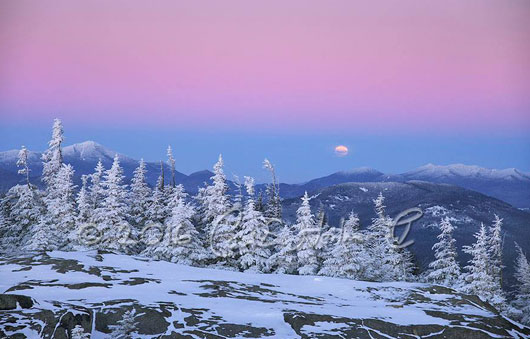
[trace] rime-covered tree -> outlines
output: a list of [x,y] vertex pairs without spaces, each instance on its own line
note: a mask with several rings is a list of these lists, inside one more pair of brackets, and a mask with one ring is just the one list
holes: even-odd
[[159,240],[149,244],[144,252],[148,256],[181,264],[201,266],[206,258],[206,251],[200,237],[198,232],[192,222],[192,218],[195,212],[193,206],[185,201],[185,193],[174,196],[175,201],[173,205],[172,213],[166,221],[163,233],[160,239],[154,239]]
[[91,182],[90,197],[92,205],[92,209],[95,210],[101,207],[102,202],[104,197],[104,188],[102,184],[103,178],[105,171],[105,169],[100,159],[95,168],[94,173],[90,177]]
[[370,260],[367,266],[366,274],[368,279],[377,281],[394,280],[394,272],[395,268],[392,264],[392,261],[395,261],[395,254],[392,248],[393,240],[391,237],[391,228],[390,228],[392,220],[386,215],[384,201],[384,196],[380,193],[377,198],[373,200],[376,216],[369,227],[368,244],[370,255]]
[[22,146],[21,150],[19,151],[17,163],[16,163],[18,168],[19,166],[18,174],[24,175],[27,186],[31,188],[29,177],[30,170],[28,166],[28,151],[25,146]]
[[359,218],[355,213],[351,212],[346,220],[341,222],[342,225],[338,241],[334,242],[331,250],[325,260],[319,274],[329,276],[350,278],[351,279],[363,279],[365,264],[369,261],[368,255],[363,246],[364,240],[364,236],[359,230]]
[[498,286],[495,282],[495,278],[492,276],[490,268],[490,260],[488,250],[488,240],[485,226],[482,223],[480,230],[475,234],[476,242],[470,246],[464,246],[463,251],[471,256],[469,265],[465,267],[467,271],[465,278],[466,283],[462,288],[465,293],[474,294],[496,307],[500,309],[504,308],[505,300],[501,290],[499,290]]
[[275,169],[272,163],[266,158],[263,163],[263,167],[270,172],[271,178],[271,183],[267,185],[266,191],[267,195],[267,202],[265,208],[265,214],[267,217],[274,218],[281,220],[282,214],[281,199],[279,193],[279,185],[277,181]]
[[517,252],[517,256],[515,264],[515,273],[514,275],[517,281],[515,297],[512,302],[512,306],[515,310],[514,314],[517,320],[526,325],[530,325],[530,265],[525,254],[519,245],[515,244]]
[[55,118],[52,130],[52,137],[48,144],[49,148],[43,153],[42,157],[43,165],[42,179],[46,186],[48,190],[53,186],[53,182],[61,167],[63,162],[61,145],[64,140],[63,132],[63,128],[61,120]]
[[167,200],[168,196],[166,192],[167,187],[165,186],[164,171],[163,164],[164,163],[160,162],[160,167],[161,171],[157,181],[156,186],[153,191],[152,197],[147,211],[147,214],[149,221],[163,225],[165,221],[168,216],[168,202]]
[[502,261],[503,241],[501,232],[503,219],[499,218],[496,214],[492,225],[489,230],[489,245],[490,265],[489,265],[491,274],[493,277],[500,290],[502,287],[502,271],[503,267]]
[[235,175],[233,177],[233,183],[235,187],[235,194],[233,198],[232,205],[233,209],[239,211],[243,210],[243,198],[243,185],[241,184],[239,176]]
[[77,205],[77,222],[79,226],[90,221],[93,211],[93,206],[90,197],[88,186],[88,181],[89,177],[86,175],[82,175],[81,179],[82,181],[82,185],[77,195],[76,203]]
[[44,204],[46,208],[46,212],[41,214],[39,218],[39,222],[35,224],[30,232],[31,237],[25,247],[31,250],[52,250],[70,246],[72,237],[74,237],[76,226],[75,187],[73,180],[74,170],[72,166],[63,164],[53,180],[53,185],[49,186],[47,193],[43,198]]
[[52,217],[50,221],[53,225],[51,229],[55,229],[55,238],[57,241],[57,247],[59,248],[70,245],[71,240],[76,238],[76,218],[77,216],[75,202],[75,191],[76,187],[73,182],[74,170],[72,166],[63,164],[57,176],[56,183],[56,196],[54,195],[48,205],[48,212]]
[[212,230],[213,223],[219,224],[220,219],[226,221],[225,214],[229,212],[231,207],[230,203],[230,199],[227,193],[228,187],[223,169],[223,164],[224,166],[222,155],[219,155],[218,161],[216,163],[213,168],[214,174],[211,178],[212,184],[205,186],[197,197],[201,206],[202,216],[202,222],[205,234],[208,235]]
[[71,339],[90,339],[90,333],[85,333],[83,327],[79,325],[77,325],[72,329],[71,334]]
[[299,267],[298,273],[304,275],[310,275],[315,274],[319,271],[318,259],[318,255],[320,236],[320,230],[317,223],[315,221],[309,204],[310,198],[306,191],[304,195],[301,199],[303,201],[297,211],[297,219],[294,227],[297,233],[296,235],[297,243],[297,255]]
[[1,246],[5,249],[13,249],[24,244],[31,229],[37,222],[43,211],[40,199],[40,193],[35,186],[31,185],[29,180],[28,155],[28,150],[24,146],[19,152],[17,165],[21,169],[17,172],[25,177],[26,185],[17,185],[11,188],[7,193],[4,202],[6,209],[4,210],[5,216],[5,225],[3,235],[1,239]]
[[426,279],[433,283],[451,287],[458,286],[461,281],[461,272],[460,267],[457,261],[457,252],[455,244],[456,242],[453,236],[454,228],[447,216],[440,221],[439,227],[441,232],[437,237],[439,241],[433,245],[435,260],[429,264],[429,270]]
[[127,220],[127,207],[126,202],[127,196],[126,187],[123,183],[123,170],[120,165],[118,155],[116,154],[111,168],[105,172],[103,179],[102,185],[104,189],[104,198],[101,206],[95,210],[95,222],[101,235],[101,241],[98,245],[99,248],[114,250],[121,250],[125,249],[127,245],[124,233],[130,229]]
[[122,319],[117,322],[117,325],[113,325],[109,326],[112,330],[111,337],[114,339],[129,339],[133,338],[132,334],[136,331],[136,327],[137,323],[135,321],[135,309],[124,312]]
[[283,225],[279,230],[279,231],[274,242],[275,248],[274,252],[267,261],[267,267],[268,271],[274,271],[275,273],[288,274],[296,274],[298,270],[297,242],[296,231],[289,225]]
[[263,214],[255,209],[254,190],[254,179],[250,177],[245,177],[245,185],[248,198],[244,209],[242,212],[242,221],[236,236],[240,256],[238,257],[239,267],[244,270],[259,272],[264,272],[267,268],[266,264],[267,260],[270,256],[270,251],[267,246],[269,231],[267,221]]
[[175,187],[176,186],[175,169],[175,159],[174,159],[171,146],[168,146],[167,151],[168,161],[167,161],[171,171],[171,178],[170,185],[171,187]]
[[9,189],[2,201],[2,205],[3,225],[0,240],[0,246],[4,252],[13,252],[19,247],[24,245],[28,240],[28,237],[31,237],[31,232],[35,227],[44,211],[40,200],[39,191],[32,186],[22,185],[17,185]]
[[130,219],[132,224],[138,226],[144,226],[148,218],[148,212],[151,196],[151,190],[146,182],[145,176],[147,171],[145,163],[143,159],[141,159],[139,165],[135,170],[131,182],[131,187],[129,203],[130,205]]

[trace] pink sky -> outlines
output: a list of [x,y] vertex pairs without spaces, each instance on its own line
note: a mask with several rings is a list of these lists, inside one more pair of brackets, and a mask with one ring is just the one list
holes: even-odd
[[483,130],[499,129],[509,131],[530,130],[530,4],[527,0],[409,1],[220,1],[216,2],[194,1],[51,1],[6,0],[0,4],[0,115],[7,120],[31,119],[49,124],[51,118],[58,115],[71,121],[86,123],[126,121],[131,124],[178,124],[182,126],[240,126],[253,128],[282,126],[333,129],[380,128],[384,129],[415,128],[438,130],[459,127]]

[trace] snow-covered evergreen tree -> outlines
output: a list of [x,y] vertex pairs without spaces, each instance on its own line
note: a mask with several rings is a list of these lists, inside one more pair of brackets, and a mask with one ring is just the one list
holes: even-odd
[[135,170],[131,182],[131,189],[129,202],[130,206],[130,211],[129,213],[132,225],[143,227],[148,219],[148,212],[151,196],[151,190],[146,182],[145,176],[147,171],[145,163],[143,159],[141,159],[139,165]]
[[147,215],[150,222],[158,223],[163,225],[165,221],[169,214],[168,207],[168,200],[167,202],[168,194],[164,191],[168,188],[165,186],[164,171],[163,164],[164,163],[160,162],[161,171],[159,176],[147,211]]
[[28,166],[28,151],[25,146],[22,146],[21,150],[19,151],[17,163],[16,163],[18,168],[19,166],[18,174],[24,175],[25,177],[26,183],[28,187],[31,187],[29,177],[30,170]]
[[63,164],[57,176],[55,191],[57,195],[48,196],[48,213],[51,214],[52,229],[56,230],[54,236],[57,243],[57,247],[70,246],[72,240],[77,238],[76,229],[76,220],[77,216],[75,202],[75,191],[76,187],[73,182],[74,170],[72,166]]
[[7,252],[13,252],[19,247],[25,245],[40,217],[44,211],[40,199],[40,193],[34,186],[22,185],[17,185],[9,189],[2,201],[3,229],[0,235],[0,251]]
[[488,240],[485,226],[482,224],[479,232],[475,234],[476,242],[470,246],[464,246],[464,252],[471,255],[471,259],[468,266],[465,267],[467,271],[465,278],[466,285],[462,288],[465,293],[474,294],[496,307],[500,309],[504,308],[505,300],[501,290],[499,290],[498,286],[495,282],[495,278],[491,275],[490,264],[490,260],[488,250]]
[[515,297],[512,303],[512,307],[515,308],[514,317],[522,323],[530,326],[530,265],[525,254],[519,245],[515,244],[517,252],[517,256],[515,264],[515,273],[514,275],[517,281]]
[[279,193],[279,185],[277,181],[275,169],[272,163],[268,159],[264,159],[263,165],[265,169],[269,171],[271,175],[271,183],[267,186],[266,190],[267,196],[267,202],[265,208],[265,214],[267,217],[280,219],[281,221],[282,216],[282,212],[281,199]]
[[128,244],[126,237],[130,229],[127,219],[127,209],[126,200],[127,196],[126,187],[123,183],[123,171],[120,165],[118,155],[116,154],[111,168],[105,172],[103,179],[102,185],[104,189],[104,198],[101,206],[95,210],[95,215],[94,220],[102,237],[98,247],[101,248],[115,250],[124,250]]
[[489,230],[489,245],[490,265],[489,265],[491,274],[495,280],[495,284],[498,285],[498,289],[502,289],[502,270],[504,267],[502,263],[503,240],[501,232],[502,230],[502,224],[503,220],[496,215],[493,223]]
[[61,145],[64,140],[63,133],[63,128],[62,123],[60,119],[55,119],[54,122],[52,132],[52,137],[48,144],[49,148],[42,154],[43,165],[42,180],[46,185],[47,191],[53,186],[55,178],[61,168],[63,162]]
[[438,284],[451,287],[458,286],[461,281],[461,272],[460,267],[457,261],[457,252],[453,235],[454,228],[447,216],[440,221],[439,227],[441,232],[437,237],[439,241],[433,245],[435,260],[428,265],[430,269],[426,278],[429,281]]
[[31,238],[25,248],[32,250],[52,250],[61,248],[65,246],[70,246],[70,242],[75,233],[76,227],[75,188],[73,181],[74,170],[72,166],[63,164],[54,179],[53,184],[49,186],[46,194],[43,199],[47,211],[41,215],[38,223],[34,225],[30,233]]
[[91,182],[90,198],[92,203],[92,210],[95,210],[101,207],[104,196],[104,188],[102,184],[103,178],[105,171],[105,169],[100,159],[95,168],[94,173],[90,176]]
[[392,220],[386,215],[384,201],[384,196],[380,193],[377,198],[373,200],[376,216],[369,227],[369,233],[368,240],[369,244],[370,260],[367,266],[366,276],[368,280],[383,281],[394,280],[394,272],[395,268],[392,263],[395,258],[395,254],[392,248],[393,241],[390,228]]
[[244,270],[259,272],[264,272],[267,267],[267,260],[271,254],[268,248],[268,241],[269,231],[267,221],[263,214],[255,209],[254,190],[254,179],[250,177],[245,177],[245,185],[248,197],[244,210],[242,212],[242,221],[236,236],[239,252],[239,267]]
[[85,333],[83,327],[79,325],[77,325],[72,329],[71,334],[71,339],[90,339],[90,333]]
[[202,221],[204,232],[207,236],[211,233],[213,224],[219,224],[220,219],[226,221],[225,214],[231,210],[230,199],[227,193],[228,187],[223,169],[224,165],[222,155],[219,155],[218,161],[216,163],[213,168],[215,174],[211,177],[212,183],[201,189],[197,197],[197,199],[201,205],[202,217]]
[[296,232],[292,226],[284,225],[279,231],[274,242],[275,246],[275,250],[267,262],[267,270],[283,274],[296,274],[298,270],[297,241]]
[[176,186],[175,169],[175,159],[174,159],[171,146],[168,146],[167,150],[168,162],[169,167],[170,165],[171,175],[170,187],[174,187]]
[[185,202],[185,192],[179,194],[175,194],[171,216],[167,219],[162,236],[161,241],[156,241],[148,245],[144,252],[145,255],[155,258],[169,261],[181,264],[201,266],[206,258],[206,251],[198,232],[192,222],[192,218],[195,212],[193,205]]
[[306,191],[305,193],[300,206],[297,211],[297,219],[294,227],[297,233],[296,235],[297,243],[297,255],[299,267],[298,272],[303,275],[310,275],[315,274],[319,271],[318,258],[318,247],[320,239],[320,229],[315,221],[309,204],[310,198]]
[[76,201],[78,213],[77,214],[77,224],[80,225],[84,224],[90,221],[93,211],[93,206],[90,197],[88,186],[88,179],[90,178],[86,175],[82,175],[81,180],[82,180],[82,184],[81,188],[78,193]]
[[351,279],[362,279],[364,274],[365,265],[369,260],[368,253],[363,246],[364,240],[363,234],[359,232],[359,218],[355,213],[351,212],[346,220],[341,222],[342,226],[340,232],[340,237],[337,241],[332,243],[333,247],[324,261],[319,274],[329,276],[350,278]]
[[135,321],[135,309],[124,312],[122,319],[118,321],[117,325],[108,326],[112,329],[111,338],[116,339],[131,339],[133,338],[132,334],[136,331],[136,327],[137,323]]

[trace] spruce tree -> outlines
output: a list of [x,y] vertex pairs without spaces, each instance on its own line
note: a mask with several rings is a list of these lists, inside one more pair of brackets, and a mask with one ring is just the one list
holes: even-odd
[[243,270],[259,272],[265,272],[267,260],[270,256],[270,251],[267,247],[269,232],[267,221],[261,212],[257,211],[255,207],[254,193],[254,179],[250,177],[245,177],[245,185],[248,197],[244,210],[242,212],[242,221],[236,237],[239,246],[239,267]]
[[512,307],[516,309],[515,315],[517,320],[526,325],[530,325],[530,265],[525,254],[519,245],[515,244],[517,252],[517,256],[515,264],[515,273],[514,275],[517,281],[515,298],[512,302]]
[[164,226],[165,221],[169,214],[168,211],[168,204],[166,191],[164,172],[163,164],[164,163],[160,162],[160,174],[157,181],[155,189],[153,190],[153,194],[147,211],[147,215],[150,222],[157,223]]
[[27,186],[31,188],[29,177],[30,170],[28,166],[28,151],[25,146],[22,146],[21,150],[19,151],[17,163],[16,163],[18,168],[19,166],[18,174],[24,175]]
[[279,193],[279,185],[276,176],[275,169],[271,162],[266,158],[263,163],[264,168],[270,172],[271,178],[271,183],[267,185],[266,191],[267,195],[267,202],[265,208],[265,214],[267,217],[274,218],[281,220],[282,214],[281,199]]
[[318,248],[320,237],[320,231],[312,213],[309,202],[310,198],[306,191],[305,193],[300,206],[297,211],[297,219],[294,227],[297,233],[296,235],[297,243],[297,255],[299,266],[298,273],[304,275],[309,275],[316,274],[319,268],[318,261]]
[[113,325],[109,326],[112,330],[111,337],[114,339],[131,339],[133,338],[132,334],[135,332],[137,323],[135,321],[135,309],[124,312],[122,319],[118,321],[117,325]]
[[0,247],[3,252],[12,252],[21,246],[24,246],[35,230],[37,224],[44,211],[40,199],[40,192],[33,186],[21,185],[17,185],[9,189],[2,201],[3,229],[1,233]]
[[274,252],[267,261],[267,270],[282,274],[296,274],[299,266],[298,262],[297,249],[298,241],[297,243],[296,231],[291,225],[283,225],[279,230],[279,231],[274,242],[275,248]]
[[231,224],[231,217],[227,214],[231,209],[230,199],[227,193],[228,187],[223,169],[224,165],[222,155],[220,155],[213,168],[214,174],[211,178],[212,183],[200,189],[196,198],[200,204],[201,214],[201,220],[202,230],[206,238],[210,238],[211,242],[213,228],[217,226],[216,237],[221,238],[226,238],[226,232],[232,232],[233,228]]
[[373,200],[376,216],[369,227],[369,233],[368,240],[369,244],[370,260],[367,268],[366,275],[369,280],[380,281],[394,280],[395,276],[393,262],[396,259],[394,251],[392,247],[393,243],[393,240],[391,236],[391,226],[392,220],[386,215],[384,201],[384,197],[381,192],[377,198]]
[[86,175],[82,175],[81,179],[82,183],[81,189],[78,192],[76,201],[78,213],[77,216],[77,224],[82,225],[90,221],[93,211],[93,206],[91,202],[88,185],[88,181],[89,177]]
[[145,163],[143,159],[141,159],[138,167],[135,169],[131,183],[130,200],[129,198],[130,210],[129,214],[132,225],[143,227],[148,219],[148,212],[151,196],[151,190],[146,182],[146,172],[147,172]]
[[454,228],[447,216],[440,221],[439,227],[441,232],[437,237],[439,241],[431,247],[435,252],[435,260],[428,265],[430,269],[427,276],[427,280],[433,283],[451,287],[456,286],[461,282],[461,272],[460,267],[457,261],[456,241],[453,237]]
[[120,165],[118,155],[116,154],[111,168],[105,172],[103,179],[102,185],[104,189],[104,198],[101,206],[95,212],[95,222],[101,235],[101,241],[98,246],[100,248],[114,250],[125,250],[129,244],[126,238],[130,229],[127,219],[127,209],[126,200],[127,196],[126,187],[123,183],[123,171]]
[[61,248],[65,246],[71,248],[73,240],[77,238],[76,225],[76,220],[77,216],[75,202],[75,191],[76,187],[73,182],[74,170],[72,166],[63,164],[58,174],[56,182],[56,196],[54,195],[48,204],[48,210],[51,215],[51,220],[49,221],[52,225],[52,229],[56,232],[54,236],[57,242],[57,248]]
[[502,263],[503,240],[501,232],[502,230],[502,224],[503,220],[496,215],[493,223],[489,230],[489,242],[490,268],[491,274],[494,278],[496,286],[498,284],[498,289],[502,289],[502,270],[504,267]]
[[332,247],[324,262],[319,274],[328,276],[339,277],[343,277],[353,279],[363,279],[365,265],[368,260],[368,254],[363,247],[364,239],[363,235],[359,231],[359,219],[355,213],[351,212],[346,220],[341,222],[340,236],[338,241],[332,243]]
[[91,182],[90,198],[92,205],[92,210],[96,210],[101,207],[104,196],[104,188],[102,184],[103,178],[105,171],[105,169],[100,159],[95,168],[94,173],[90,176]]
[[54,180],[59,171],[61,167],[63,162],[61,145],[64,140],[62,123],[60,119],[55,119],[52,130],[52,137],[48,144],[49,148],[42,154],[43,166],[42,179],[46,186],[47,191],[52,188],[54,184]]
[[144,252],[145,255],[155,258],[169,261],[181,264],[201,266],[206,258],[206,251],[200,237],[198,232],[192,222],[194,211],[193,205],[185,202],[185,192],[180,192],[182,193],[174,196],[175,200],[170,217],[166,220],[166,224],[160,241],[154,242],[148,245]]
[[479,232],[475,234],[476,242],[470,246],[464,246],[463,251],[471,256],[469,265],[465,267],[467,271],[465,278],[466,285],[462,288],[465,293],[473,294],[478,296],[485,301],[500,309],[503,309],[505,304],[505,299],[495,282],[495,278],[492,276],[490,266],[490,259],[488,249],[488,240],[485,226],[482,224]]
[[171,146],[168,146],[167,150],[168,162],[169,167],[170,165],[171,175],[170,187],[174,187],[176,186],[175,169],[175,159],[174,159]]

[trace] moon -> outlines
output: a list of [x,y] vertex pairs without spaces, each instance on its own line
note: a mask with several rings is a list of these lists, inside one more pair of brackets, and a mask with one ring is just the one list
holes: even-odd
[[336,156],[340,157],[344,157],[344,156],[348,155],[349,150],[347,146],[341,145],[339,145],[334,148]]

